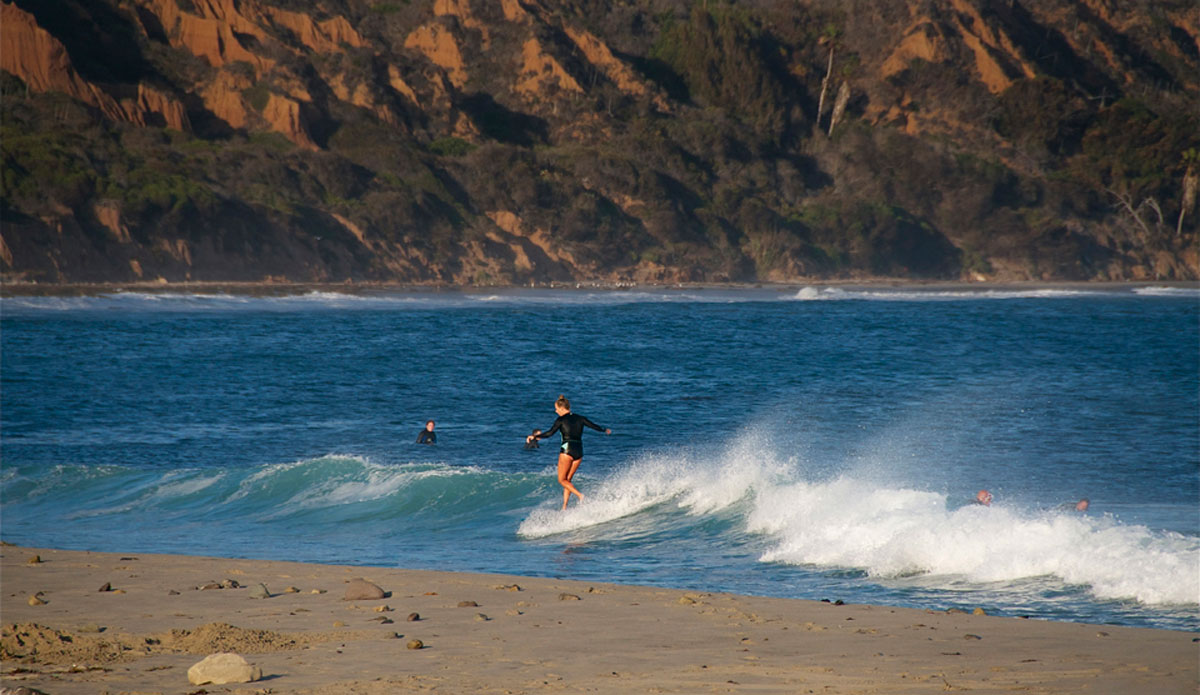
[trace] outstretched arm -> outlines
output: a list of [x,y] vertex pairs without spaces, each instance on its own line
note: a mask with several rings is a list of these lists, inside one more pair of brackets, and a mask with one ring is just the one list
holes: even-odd
[[587,418],[583,416],[580,416],[581,422],[587,426],[595,430],[603,432],[606,434],[611,434],[611,429],[606,428],[598,425],[591,421]]
[[536,439],[543,439],[551,436],[561,428],[561,420],[556,420],[553,426],[548,430],[544,431],[539,434],[534,434],[528,435],[526,439],[527,443],[535,440]]

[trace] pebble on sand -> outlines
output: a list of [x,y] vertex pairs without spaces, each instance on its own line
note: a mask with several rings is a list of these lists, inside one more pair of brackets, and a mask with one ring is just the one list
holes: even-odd
[[417,612],[413,612],[408,615],[406,619],[409,622],[415,622],[421,620],[420,616]]
[[243,657],[234,653],[219,653],[210,655],[188,668],[188,679],[191,684],[196,685],[212,684],[217,685],[233,683],[245,683],[257,681],[262,678],[261,669],[248,663]]
[[421,640],[417,639],[413,639],[407,643],[406,648],[412,650],[416,650],[423,649],[425,645]]
[[386,593],[378,586],[362,578],[349,580],[345,591],[344,600],[376,600],[386,598]]
[[48,602],[42,599],[42,595],[39,591],[39,593],[32,596],[28,600],[28,605],[35,606],[46,605]]
[[259,583],[250,590],[250,598],[263,599],[269,598],[272,596],[265,584]]
[[560,593],[558,597],[560,601],[578,601],[582,599],[578,595],[567,593]]
[[467,600],[461,601],[456,605],[460,608],[471,607],[478,607],[478,603],[472,600]]
[[36,564],[40,564],[43,562],[39,555],[34,555],[27,560],[27,564],[35,565]]
[[109,592],[113,590],[110,582],[106,582],[96,591],[101,592]]

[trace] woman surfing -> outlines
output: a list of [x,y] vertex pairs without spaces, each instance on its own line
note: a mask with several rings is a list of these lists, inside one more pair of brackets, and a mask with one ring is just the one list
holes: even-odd
[[571,412],[569,401],[564,395],[560,395],[554,405],[558,417],[551,428],[545,431],[527,436],[527,443],[552,436],[556,431],[561,434],[562,442],[558,459],[558,481],[564,488],[562,510],[566,509],[572,492],[582,502],[585,496],[573,485],[572,480],[580,464],[583,455],[582,440],[582,433],[584,425],[610,435],[612,430],[597,425],[585,417]]

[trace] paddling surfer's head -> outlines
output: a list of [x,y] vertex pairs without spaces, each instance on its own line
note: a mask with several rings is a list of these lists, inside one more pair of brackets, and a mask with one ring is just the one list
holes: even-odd
[[569,401],[564,395],[560,395],[555,403],[555,410],[560,415],[564,415],[570,411],[570,405]]
[[985,489],[978,491],[976,498],[976,503],[988,506],[992,503],[993,497],[991,493]]

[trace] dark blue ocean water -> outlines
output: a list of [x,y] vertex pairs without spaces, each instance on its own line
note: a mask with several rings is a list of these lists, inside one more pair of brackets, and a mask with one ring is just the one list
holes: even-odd
[[[934,608],[981,606],[995,614],[1200,630],[1200,290],[1146,287],[1090,290],[734,290],[439,292],[267,296],[125,293],[79,298],[4,298],[0,306],[0,535],[18,544],[124,552],[165,552],[532,575]],[[553,443],[525,452],[523,435],[554,422],[552,402],[561,393],[613,435],[588,430],[578,484],[590,499],[562,514]],[[427,418],[437,420],[435,447],[413,443]],[[995,495],[990,508],[969,503],[982,487]],[[1091,501],[1086,514],[1071,507],[1084,496]]]

